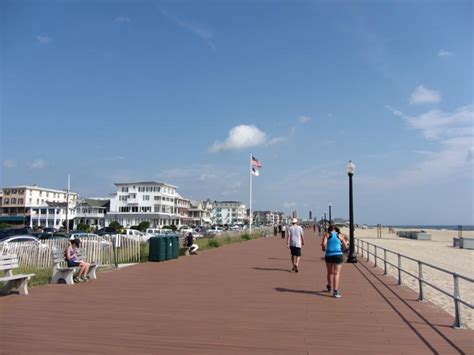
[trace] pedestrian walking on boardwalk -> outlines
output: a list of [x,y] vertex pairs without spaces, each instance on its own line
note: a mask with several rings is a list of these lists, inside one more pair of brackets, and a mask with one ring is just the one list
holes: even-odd
[[286,226],[284,224],[281,229],[281,238],[284,239],[285,239],[286,230]]
[[339,291],[340,275],[344,259],[343,258],[343,250],[347,249],[347,240],[345,236],[340,233],[339,228],[330,226],[327,233],[325,233],[323,238],[322,247],[325,252],[325,259],[327,271],[327,291],[331,292],[332,289],[334,298],[340,298],[341,294]]
[[288,228],[287,246],[291,251],[291,259],[293,267],[292,270],[298,272],[298,268],[300,259],[302,254],[301,251],[302,247],[304,244],[304,238],[303,229],[296,223],[298,222],[296,218],[293,218],[292,222],[292,226]]

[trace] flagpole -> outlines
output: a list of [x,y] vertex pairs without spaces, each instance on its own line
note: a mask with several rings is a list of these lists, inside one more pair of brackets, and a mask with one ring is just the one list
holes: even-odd
[[66,233],[69,233],[69,202],[70,184],[70,174],[68,174],[68,179],[67,194],[66,203],[67,201],[66,208]]
[[252,154],[250,154],[249,169],[249,231],[251,236],[252,230],[252,219],[253,221],[252,214]]

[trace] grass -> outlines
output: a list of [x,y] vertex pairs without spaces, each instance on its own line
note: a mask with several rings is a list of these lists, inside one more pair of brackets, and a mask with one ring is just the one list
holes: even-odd
[[[13,270],[13,275],[20,274],[36,274],[30,280],[28,286],[36,286],[48,284],[51,278],[52,274],[52,267],[44,268],[31,268],[21,267]],[[4,286],[4,283],[0,282],[0,286]]]

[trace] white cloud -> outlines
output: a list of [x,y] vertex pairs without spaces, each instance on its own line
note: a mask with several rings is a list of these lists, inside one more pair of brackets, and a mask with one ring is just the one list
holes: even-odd
[[311,121],[312,120],[311,117],[305,116],[300,116],[298,119],[298,120],[301,124],[305,124]]
[[236,150],[248,148],[257,146],[266,143],[267,139],[266,133],[260,130],[256,127],[252,125],[239,125],[231,129],[228,136],[224,142],[215,141],[210,150],[212,152],[219,152],[229,150]]
[[131,21],[129,17],[127,16],[119,16],[114,19],[114,23],[130,23]]
[[17,164],[15,160],[6,160],[3,162],[3,166],[8,169],[14,168],[18,165]]
[[211,50],[216,51],[217,48],[213,42],[213,32],[209,29],[204,27],[204,26],[193,23],[188,22],[174,16],[163,10],[162,9],[162,14],[169,19],[179,26],[187,30],[197,37],[205,42],[211,49]]
[[473,134],[474,112],[472,104],[458,108],[453,112],[444,112],[440,110],[431,110],[418,116],[408,116],[399,111],[392,109],[392,112],[396,115],[403,118],[412,128],[420,130],[425,138],[433,140],[444,138],[466,136],[472,136]]
[[423,85],[419,85],[421,86],[416,87],[413,93],[411,94],[410,101],[411,104],[426,103],[435,103],[441,101],[441,96],[439,92],[425,88]]
[[288,137],[285,137],[281,136],[279,137],[275,137],[270,139],[267,143],[268,145],[272,145],[282,143],[287,141],[288,139]]
[[48,44],[52,42],[52,39],[48,36],[43,36],[39,35],[37,36],[36,37],[37,41],[41,44]]
[[[430,181],[434,176],[438,179],[444,176],[460,176],[466,174],[472,174],[473,165],[474,161],[472,160],[474,136],[474,105],[468,105],[459,108],[451,112],[445,112],[438,110],[432,110],[417,116],[409,116],[397,110],[388,108],[397,116],[405,120],[410,127],[420,131],[425,138],[439,143],[440,147],[439,150],[427,151],[414,151],[422,156],[422,160],[414,167],[406,169],[400,172],[389,181],[382,179],[378,180],[378,185],[391,185],[413,183]],[[376,181],[370,179],[369,183],[376,183]]]
[[438,52],[438,57],[450,57],[454,55],[454,53],[449,51],[443,50],[445,49],[440,49]]
[[284,208],[293,208],[297,205],[296,204],[295,202],[286,202],[286,200],[283,204]]
[[42,169],[46,167],[46,161],[45,161],[42,159],[37,159],[35,160],[29,164],[29,167],[32,169]]

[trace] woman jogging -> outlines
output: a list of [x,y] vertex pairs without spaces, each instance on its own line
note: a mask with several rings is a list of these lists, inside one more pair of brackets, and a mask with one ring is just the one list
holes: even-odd
[[334,298],[340,298],[341,294],[339,291],[339,283],[341,270],[343,261],[343,250],[347,249],[347,239],[342,235],[337,227],[330,226],[327,233],[324,236],[322,245],[325,252],[325,259],[327,271],[327,289],[330,293],[332,289]]

